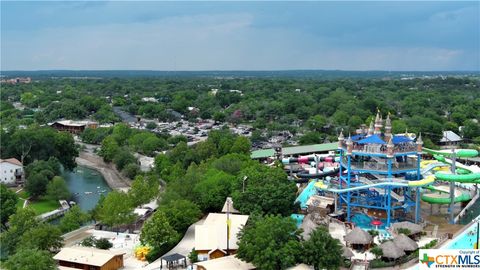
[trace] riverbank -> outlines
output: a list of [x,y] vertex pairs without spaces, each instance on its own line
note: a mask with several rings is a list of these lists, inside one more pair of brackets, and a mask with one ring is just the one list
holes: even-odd
[[101,157],[93,153],[81,151],[76,159],[78,165],[93,169],[101,173],[106,182],[111,189],[120,190],[124,191],[130,189],[130,181],[120,174],[116,168],[112,164],[108,164],[103,161]]

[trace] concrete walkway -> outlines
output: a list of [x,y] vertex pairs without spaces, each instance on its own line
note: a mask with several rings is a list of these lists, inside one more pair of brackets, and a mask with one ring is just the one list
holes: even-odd
[[[205,219],[201,219],[195,223],[190,226],[187,230],[184,236],[180,242],[171,250],[164,255],[168,255],[176,253],[178,253],[187,257],[187,265],[189,264],[188,257],[188,256],[195,244],[195,225],[201,225],[204,223]],[[161,262],[160,258],[145,267],[145,269],[149,269],[151,270],[156,269],[160,269]],[[185,269],[183,268],[177,268],[180,269]],[[164,266],[165,268],[165,263]]]

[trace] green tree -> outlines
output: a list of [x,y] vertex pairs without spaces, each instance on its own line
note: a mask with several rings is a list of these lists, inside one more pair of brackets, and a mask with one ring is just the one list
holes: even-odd
[[[256,164],[241,171],[237,178],[235,191],[232,196],[235,206],[240,212],[248,214],[256,210],[266,214],[273,214],[290,215],[295,208],[294,201],[295,201],[297,188],[293,182],[287,180],[287,176],[282,168],[271,168],[260,164]],[[244,177],[246,177],[245,184],[245,190],[243,190]]]
[[49,252],[42,250],[36,250],[38,249],[30,250],[25,250],[25,249],[17,252],[11,256],[9,258],[5,263],[5,268],[9,270],[51,270],[56,269],[56,263]]
[[132,163],[136,163],[137,160],[136,159],[130,151],[126,148],[122,148],[117,151],[113,160],[118,170],[122,170],[126,165]]
[[151,218],[146,221],[143,227],[140,235],[140,239],[143,245],[148,244],[157,249],[161,249],[174,243],[178,240],[179,236],[169,223],[167,218],[165,214],[161,211],[156,211]]
[[222,112],[216,111],[213,115],[213,119],[217,122],[224,122],[226,118],[226,115]]
[[259,269],[270,270],[284,269],[296,265],[300,260],[301,253],[300,232],[297,228],[294,220],[289,217],[272,216],[268,216],[243,228],[240,234],[238,244],[237,257],[252,263]]
[[301,138],[300,136],[299,142],[301,145],[316,144],[321,143],[324,141],[324,137],[321,133],[317,132],[306,132]]
[[392,132],[395,134],[400,133],[404,133],[407,129],[407,125],[405,121],[401,120],[393,120],[392,123]]
[[128,195],[131,202],[135,207],[149,202],[153,199],[158,195],[159,187],[159,182],[155,177],[151,176],[146,176],[138,175],[132,183],[130,190],[128,191]]
[[79,153],[74,141],[73,137],[71,134],[64,132],[57,132],[55,138],[55,155],[67,170],[73,170],[76,166],[75,158],[79,155]]
[[8,230],[0,234],[2,254],[7,256],[14,253],[20,241],[20,239],[24,233],[31,230],[36,227],[38,223],[35,212],[31,209],[29,207],[20,209],[14,214],[10,216]]
[[68,212],[66,212],[63,218],[61,218],[59,225],[60,230],[64,233],[69,232],[75,230],[79,228],[89,220],[89,215],[85,213],[80,209],[78,205],[74,205]]
[[246,137],[242,136],[240,136],[236,138],[230,150],[231,153],[238,153],[245,154],[249,154],[251,149],[251,144],[250,140]]
[[130,179],[134,179],[136,175],[140,173],[140,169],[139,165],[138,165],[134,163],[130,163],[126,165],[125,166],[122,171],[122,174],[129,178]]
[[157,126],[157,124],[153,122],[150,122],[146,124],[146,128],[150,130],[152,130],[156,128]]
[[192,248],[191,252],[189,253],[188,258],[191,264],[192,265],[197,262],[199,261],[198,258],[198,252],[194,249],[196,248]]
[[97,240],[95,240],[95,247],[99,249],[107,250],[114,246],[113,245],[107,238],[101,238]]
[[102,142],[101,147],[99,153],[99,155],[103,157],[104,160],[108,162],[112,161],[116,154],[119,149],[119,146],[117,142],[112,135],[110,135],[105,138]]
[[381,257],[383,254],[383,250],[378,246],[376,246],[371,249],[370,250],[370,251],[377,259]]
[[46,192],[49,181],[48,177],[43,173],[36,173],[27,177],[27,179],[25,187],[26,190],[32,197],[37,198],[45,194]]
[[17,195],[3,184],[0,184],[0,209],[1,223],[4,227],[10,216],[15,213],[17,209],[16,205],[19,199]]
[[128,194],[123,192],[117,191],[111,191],[105,198],[99,209],[98,213],[98,217],[100,221],[104,224],[109,226],[114,227],[125,224],[129,224],[135,220],[135,215],[133,212],[133,208],[129,199]]
[[310,238],[302,243],[303,252],[302,255],[302,260],[305,264],[313,266],[315,270],[326,269],[338,269],[342,265],[342,261],[338,259],[342,257],[342,248],[339,240],[333,238],[329,233],[327,227],[320,226],[310,234]]
[[19,244],[21,248],[30,249],[36,249],[50,251],[55,251],[59,249],[63,246],[63,239],[61,235],[61,231],[55,226],[48,224],[41,224],[36,227],[25,232],[22,236]]
[[69,199],[71,195],[65,182],[63,178],[59,176],[55,176],[48,184],[46,193],[48,198],[55,200],[65,200]]
[[327,124],[327,120],[324,116],[320,115],[316,115],[314,116],[313,116],[308,120],[306,124],[311,130],[319,132],[320,131],[322,131],[323,127]]
[[161,204],[159,210],[163,212],[168,220],[170,225],[178,232],[182,232],[186,231],[189,226],[195,222],[200,218],[202,214],[198,206],[194,203],[190,201],[181,199],[179,200],[173,200],[165,204]]
[[196,199],[195,200],[198,204],[204,213],[212,212],[216,212],[220,211],[225,201],[225,198],[230,195],[233,182],[234,184],[234,176],[229,175],[225,172],[214,170],[209,170],[204,176],[202,180],[195,186],[194,191]]

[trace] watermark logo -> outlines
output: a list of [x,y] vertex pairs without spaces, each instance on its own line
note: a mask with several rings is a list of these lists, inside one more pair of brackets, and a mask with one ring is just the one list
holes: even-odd
[[421,249],[419,253],[419,269],[450,268],[457,269],[461,269],[480,268],[480,250],[472,249],[466,249],[458,250],[454,249],[450,250],[444,249]]

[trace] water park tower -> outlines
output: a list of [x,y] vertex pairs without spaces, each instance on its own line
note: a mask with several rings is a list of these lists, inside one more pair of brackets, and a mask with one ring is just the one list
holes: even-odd
[[356,135],[345,138],[342,131],[338,138],[338,147],[340,158],[340,173],[337,185],[330,183],[329,188],[319,188],[334,193],[338,196],[337,209],[346,208],[346,218],[349,222],[356,210],[385,220],[385,225],[389,228],[391,221],[399,219],[413,219],[416,223],[420,221],[420,192],[419,188],[431,180],[421,180],[420,163],[423,142],[420,135],[416,141],[405,135],[393,135],[390,117],[385,120],[385,125],[380,113],[376,114],[375,122],[371,122],[368,130],[360,129]]

